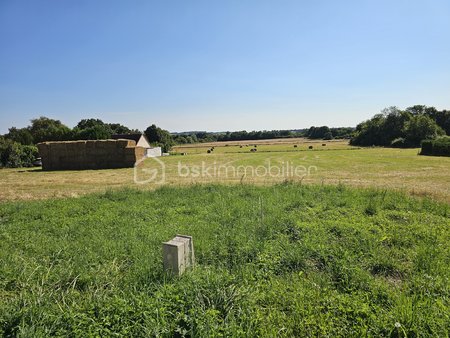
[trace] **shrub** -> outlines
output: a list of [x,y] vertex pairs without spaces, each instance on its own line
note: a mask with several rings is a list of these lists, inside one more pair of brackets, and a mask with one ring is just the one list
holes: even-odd
[[450,137],[441,137],[434,140],[426,140],[422,141],[422,148],[420,154],[423,155],[447,156],[450,156]]
[[421,144],[421,150],[420,154],[423,155],[432,155],[433,151],[433,140],[423,140]]
[[21,145],[21,152],[20,156],[21,160],[21,166],[25,167],[29,167],[33,166],[33,163],[39,155],[38,150],[36,146],[28,145]]
[[6,139],[0,139],[0,166],[5,167],[28,167],[32,166],[38,154],[37,148],[34,146],[26,145],[22,145],[16,142]]

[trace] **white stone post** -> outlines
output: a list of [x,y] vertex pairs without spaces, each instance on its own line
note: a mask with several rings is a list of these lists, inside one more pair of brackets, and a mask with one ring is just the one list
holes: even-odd
[[178,235],[171,240],[163,243],[163,262],[164,270],[178,276],[182,275],[186,270],[186,269],[193,268],[195,263],[194,250],[192,236]]

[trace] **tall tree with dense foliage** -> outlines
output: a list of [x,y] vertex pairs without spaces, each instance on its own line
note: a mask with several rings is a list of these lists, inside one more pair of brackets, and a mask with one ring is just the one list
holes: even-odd
[[36,143],[47,141],[56,141],[69,140],[71,137],[71,129],[65,125],[60,122],[62,121],[52,119],[45,117],[41,117],[36,119],[31,120],[30,131],[34,141]]
[[131,129],[121,124],[117,123],[108,123],[108,125],[112,131],[113,134],[129,134],[140,133],[140,131],[135,129]]
[[354,137],[351,140],[351,144],[365,146],[387,146],[416,147],[420,146],[421,141],[427,139],[433,139],[441,135],[445,135],[446,128],[450,126],[450,115],[445,111],[439,111],[435,108],[422,105],[417,105],[401,110],[396,107],[391,107],[383,110],[381,114],[377,114],[372,118],[357,125]]
[[439,136],[445,135],[444,130],[437,125],[435,121],[427,115],[421,114],[412,116],[410,120],[406,121],[404,128],[404,132],[407,145],[413,147],[419,147],[422,140],[431,140],[435,139]]
[[9,131],[5,136],[5,138],[9,139],[15,142],[17,142],[23,145],[32,145],[34,142],[33,137],[29,129],[30,128],[21,128],[11,127],[10,129],[9,127]]
[[99,119],[89,118],[91,119],[84,119],[79,122],[73,130],[73,139],[84,139],[88,140],[109,139],[112,135],[117,134],[123,134],[140,133],[140,131],[131,129],[119,123],[106,123]]
[[94,119],[85,119],[81,120],[73,130],[73,138],[81,140],[92,140],[107,139],[111,138],[112,133],[113,133],[109,125],[104,123],[101,119]]
[[383,143],[382,131],[385,119],[384,114],[377,114],[371,119],[367,121],[361,123],[357,125],[355,135],[350,142],[353,145],[369,146],[376,145],[387,145]]
[[149,141],[150,143],[155,144],[162,147],[163,152],[168,152],[174,144],[174,142],[172,136],[169,131],[162,129],[158,127],[154,124],[153,124],[147,128],[144,133]]
[[444,110],[440,111],[434,110],[436,111],[429,111],[427,114],[434,120],[435,120],[438,125],[439,126],[444,130],[447,135],[450,135],[450,110]]

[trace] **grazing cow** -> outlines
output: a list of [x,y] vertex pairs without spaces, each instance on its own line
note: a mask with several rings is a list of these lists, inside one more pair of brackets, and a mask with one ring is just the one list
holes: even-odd
[[313,149],[313,146],[309,146],[309,149]]
[[297,148],[297,145],[294,145],[294,148]]

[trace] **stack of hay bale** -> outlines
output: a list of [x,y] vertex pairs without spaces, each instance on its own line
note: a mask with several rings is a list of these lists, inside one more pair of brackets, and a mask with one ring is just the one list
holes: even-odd
[[140,147],[136,147],[136,142],[132,140],[120,139],[118,140],[102,140],[51,142],[38,143],[38,148],[42,163],[43,170],[68,170],[99,169],[133,167],[136,162],[145,157],[145,148]]

